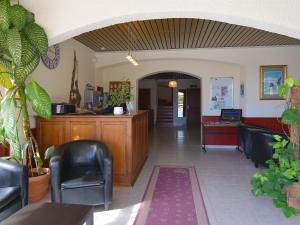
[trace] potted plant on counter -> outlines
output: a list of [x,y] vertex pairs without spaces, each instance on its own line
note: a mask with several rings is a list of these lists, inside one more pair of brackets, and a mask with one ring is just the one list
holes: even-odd
[[107,106],[115,107],[114,108],[114,115],[121,115],[124,113],[122,104],[123,105],[129,102],[132,98],[133,97],[130,92],[132,88],[130,85],[130,81],[128,80],[124,80],[120,82],[118,87],[116,90],[108,92],[108,99]]
[[[36,189],[39,193],[42,190],[47,191],[49,183],[49,174],[47,169],[43,169],[43,162],[40,156],[37,143],[31,131],[28,109],[28,103],[30,103],[33,110],[38,115],[49,120],[51,116],[51,100],[47,92],[35,81],[31,79],[28,81],[29,75],[36,69],[39,64],[41,56],[47,53],[48,47],[48,39],[44,29],[35,22],[34,15],[19,4],[11,5],[9,0],[0,0],[0,79],[1,93],[0,98],[1,102],[0,107],[0,140],[2,145],[9,145],[10,151],[9,159],[28,165],[29,175],[29,198],[37,195],[31,193]],[[39,182],[33,186],[32,182]]]
[[263,195],[267,195],[271,197],[275,206],[281,209],[286,217],[290,217],[300,213],[300,156],[299,152],[300,150],[299,146],[300,136],[300,80],[296,80],[290,76],[284,85],[280,87],[279,93],[283,96],[288,95],[287,100],[287,109],[282,114],[282,123],[289,125],[289,138],[284,140],[281,136],[275,135],[274,138],[274,145],[273,143],[274,152],[272,160],[267,161],[268,168],[257,172],[252,178],[251,182],[252,186],[252,193],[256,196]]

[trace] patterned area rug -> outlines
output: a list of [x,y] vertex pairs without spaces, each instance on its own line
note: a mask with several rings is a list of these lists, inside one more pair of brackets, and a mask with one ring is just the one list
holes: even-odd
[[134,225],[209,225],[209,223],[206,211],[196,173],[194,167],[179,167],[157,166],[154,169],[143,198],[142,205],[140,209],[135,222]]

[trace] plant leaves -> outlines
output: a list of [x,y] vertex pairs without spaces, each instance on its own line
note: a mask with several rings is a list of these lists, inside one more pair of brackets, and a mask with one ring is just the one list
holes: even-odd
[[7,46],[10,53],[12,57],[14,62],[16,65],[20,65],[21,61],[22,49],[21,40],[21,36],[19,32],[16,28],[12,28],[7,31]]
[[0,33],[0,49],[6,49],[7,47],[7,37],[6,32],[2,31]]
[[1,72],[1,67],[0,69],[0,85],[4,88],[9,89],[13,86],[11,81],[7,73],[3,72]]
[[299,111],[298,109],[294,109],[288,108],[290,109],[286,109],[282,114],[282,122],[289,125],[296,125],[300,126],[300,116]]
[[55,147],[53,146],[51,146],[47,148],[44,154],[44,159],[46,160],[50,159],[53,155],[55,150]]
[[287,95],[289,89],[288,85],[284,84],[286,85],[281,85],[279,88],[279,94],[280,96],[284,96]]
[[3,31],[9,29],[10,24],[9,17],[9,10],[10,4],[9,0],[0,0],[0,30]]
[[1,105],[1,118],[3,118],[3,127],[5,131],[5,133],[8,139],[9,139],[13,142],[15,142],[17,137],[16,134],[17,134],[16,121],[16,107],[14,99],[7,96],[7,97],[2,100]]
[[16,83],[20,84],[21,83],[25,81],[28,76],[29,75],[36,69],[39,64],[40,60],[40,57],[35,57],[30,63],[23,66],[20,66],[16,67],[15,72],[15,79]]
[[0,59],[0,69],[3,71],[10,73],[12,73],[12,69],[11,64],[10,62],[4,59]]
[[36,49],[29,41],[23,33],[21,33],[22,52],[21,63],[24,66],[30,63],[34,58],[39,57],[39,54]]
[[15,27],[20,31],[25,25],[27,20],[27,10],[22,6],[18,4],[15,4],[9,8],[9,17],[11,22],[14,26]]
[[25,93],[29,101],[31,102],[32,108],[38,115],[46,119],[50,119],[51,115],[51,100],[48,94],[37,82],[33,81],[32,81],[25,85]]
[[300,79],[296,79],[298,80],[295,80],[294,84],[297,88],[298,87],[300,86]]
[[44,55],[47,53],[48,47],[48,39],[46,34],[43,28],[37,24],[35,23],[30,23],[25,26],[24,31],[27,37],[30,42],[38,51],[40,55]]
[[294,82],[295,82],[293,78],[294,77],[291,77],[289,76],[286,81],[287,86],[289,87],[293,87],[294,86]]

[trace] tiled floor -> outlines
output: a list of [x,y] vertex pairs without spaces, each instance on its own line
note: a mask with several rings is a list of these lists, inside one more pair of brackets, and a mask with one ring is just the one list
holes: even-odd
[[251,162],[244,157],[239,151],[230,151],[210,150],[206,153],[202,152],[200,146],[200,133],[199,128],[194,127],[190,129],[182,128],[159,128],[155,129],[151,136],[150,149],[149,157],[134,186],[129,188],[115,188],[112,207],[109,211],[105,211],[101,208],[98,208],[94,215],[95,225],[129,225],[133,224],[138,208],[154,165],[192,165],[196,168],[209,218],[211,225],[300,225],[300,216],[286,220],[279,210],[274,207],[270,199],[265,197],[252,197],[250,190],[250,178],[256,170]]

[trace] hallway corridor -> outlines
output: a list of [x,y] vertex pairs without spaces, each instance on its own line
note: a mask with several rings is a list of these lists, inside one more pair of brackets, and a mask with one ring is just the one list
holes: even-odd
[[252,175],[256,170],[251,161],[246,159],[243,154],[237,151],[223,150],[210,150],[206,153],[202,152],[200,142],[200,127],[192,127],[188,128],[154,128],[150,137],[150,149],[149,156],[134,186],[132,187],[120,187],[114,188],[114,197],[112,206],[109,211],[104,211],[101,207],[94,215],[96,225],[129,225],[133,224],[135,218],[143,195],[154,165],[191,165],[195,166],[198,176],[208,215],[211,225],[300,225],[300,217],[293,218],[286,220],[279,210],[275,208],[269,198],[261,197],[254,198],[251,193],[250,183],[250,179]]

